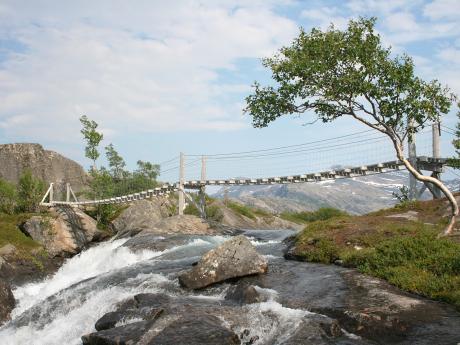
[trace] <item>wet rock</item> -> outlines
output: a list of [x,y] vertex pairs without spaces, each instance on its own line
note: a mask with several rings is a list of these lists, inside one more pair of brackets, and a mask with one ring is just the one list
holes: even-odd
[[239,284],[229,289],[229,290],[225,297],[225,300],[233,301],[239,304],[247,304],[258,303],[266,301],[267,297],[263,295],[258,291],[256,287],[252,285]]
[[163,251],[186,243],[191,240],[189,235],[173,235],[165,237],[161,235],[154,234],[148,231],[143,231],[126,241],[123,245],[129,248],[133,251],[149,250],[156,251]]
[[233,332],[222,325],[222,321],[215,316],[207,315],[190,315],[173,322],[162,330],[162,331],[149,342],[148,345],[176,345],[180,344],[195,345],[239,345],[240,343],[238,336]]
[[67,206],[63,206],[50,209],[50,215],[42,216],[34,216],[21,225],[21,229],[24,233],[43,245],[45,249],[52,257],[57,256],[61,256],[65,257],[78,253],[96,238],[101,238],[100,230],[97,230],[96,221],[81,211]]
[[16,251],[17,250],[15,246],[11,244],[6,244],[0,248],[0,256],[8,256],[13,255]]
[[163,219],[171,215],[171,201],[167,198],[154,198],[149,200],[141,200],[133,202],[129,207],[122,211],[122,212],[111,224],[113,230],[121,236],[134,230],[139,231],[152,228]]
[[173,234],[177,233],[184,234],[211,235],[217,232],[213,229],[212,229],[209,223],[202,219],[198,217],[191,215],[183,215],[179,216],[173,216],[162,220],[153,227],[147,230],[159,234]]
[[267,259],[258,253],[255,248],[245,236],[239,235],[225,242],[216,248],[203,255],[198,264],[189,271],[180,275],[179,280],[180,284],[185,287],[195,289],[199,289],[228,279],[257,274],[266,273],[268,269]]
[[295,245],[296,243],[295,236],[291,236],[287,238],[282,242],[286,245],[286,246],[283,253],[284,258],[287,260],[303,261],[303,258],[297,254]]
[[[318,316],[307,320],[303,320],[290,338],[282,343],[285,345],[326,345],[339,343],[342,344],[337,338],[345,338],[337,321],[322,316]],[[353,341],[344,341],[343,344],[363,344]]]
[[92,333],[82,336],[82,341],[84,345],[110,345],[133,344],[137,344],[144,334],[146,333],[150,326],[150,322],[146,321],[140,321],[117,327]]
[[15,305],[15,300],[10,287],[9,284],[4,281],[0,280],[0,325],[9,319],[11,311],[14,309]]
[[170,297],[162,294],[155,294],[145,293],[136,295],[132,298],[120,303],[116,310],[105,314],[96,322],[95,326],[96,330],[101,331],[115,327],[117,323],[124,321],[122,320],[138,319],[142,319],[146,321],[150,320],[150,321],[154,320],[160,316],[164,310],[163,306],[167,306],[170,302]]

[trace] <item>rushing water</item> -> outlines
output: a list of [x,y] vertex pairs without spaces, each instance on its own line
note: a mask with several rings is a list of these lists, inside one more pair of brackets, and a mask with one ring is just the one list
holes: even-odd
[[[116,303],[136,294],[160,292],[173,296],[192,294],[195,298],[212,299],[223,299],[226,287],[211,289],[203,295],[183,291],[178,285],[175,273],[182,269],[189,267],[192,262],[198,260],[201,255],[227,239],[223,236],[191,236],[186,242],[162,251],[143,250],[134,252],[122,244],[127,240],[117,240],[99,244],[66,261],[56,274],[43,281],[16,287],[13,292],[18,304],[12,313],[12,321],[0,328],[1,345],[26,344],[81,344],[81,335],[95,331],[94,324],[101,316],[115,308]],[[260,318],[263,311],[270,310],[283,316],[286,320],[281,320],[285,328],[292,327],[294,315],[303,316],[306,312],[284,308],[274,300],[256,305],[249,311],[253,316],[254,327],[259,327],[264,322]],[[252,239],[253,244],[260,249],[276,246],[289,232],[273,232],[270,239]],[[270,336],[271,329],[259,342]],[[273,252],[277,250],[267,250]]]
[[[0,328],[0,345],[31,344],[35,345],[70,344],[81,344],[81,336],[95,331],[94,325],[99,318],[108,312],[115,310],[117,303],[140,293],[163,293],[174,299],[189,298],[199,303],[220,306],[231,284],[225,282],[198,292],[186,291],[179,286],[177,278],[178,272],[187,269],[205,253],[229,238],[224,236],[183,236],[177,239],[157,237],[152,241],[164,241],[162,246],[143,246],[147,248],[161,248],[161,250],[131,250],[124,239],[99,244],[66,261],[56,274],[43,281],[16,287],[13,292],[18,303],[12,314],[12,321]],[[344,287],[340,273],[342,269],[336,267],[284,261],[282,257],[283,239],[292,234],[292,231],[246,231],[247,235],[260,253],[268,257],[271,273],[263,277],[265,287],[257,283],[257,277],[250,278],[260,294],[267,297],[265,301],[240,307],[236,320],[231,320],[223,312],[220,320],[241,337],[242,344],[249,342],[254,345],[281,344],[293,334],[302,322],[319,315],[310,312],[301,303],[307,296],[313,301],[319,297],[322,303],[334,304]],[[365,344],[355,336],[345,332],[347,340],[337,344]],[[123,320],[122,324],[139,320]]]

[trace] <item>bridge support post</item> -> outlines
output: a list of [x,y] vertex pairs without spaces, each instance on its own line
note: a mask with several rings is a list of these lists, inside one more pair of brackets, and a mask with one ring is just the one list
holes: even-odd
[[185,192],[184,188],[185,176],[185,157],[183,152],[181,152],[180,155],[180,160],[179,177],[179,181],[178,202],[178,213],[179,215],[183,215],[184,210],[185,206]]
[[200,206],[201,210],[200,211],[202,218],[206,219],[206,187],[204,183],[206,179],[206,157],[202,155],[201,164],[201,178],[200,193],[199,191],[200,197]]
[[[409,133],[408,138],[408,150],[409,160],[412,166],[416,169],[417,169],[417,165],[416,144],[415,133]],[[409,200],[415,200],[417,197],[417,181],[414,176],[410,173],[409,174]],[[410,123],[409,125],[410,127],[414,124]]]
[[[432,124],[432,148],[433,158],[441,158],[440,153],[440,122],[436,122]],[[434,199],[438,199],[441,198],[442,194],[441,190],[435,186],[433,184],[432,189],[429,190],[432,192],[433,196]],[[436,178],[436,179],[440,180],[441,176],[441,173],[437,171],[433,171],[432,175],[431,176]]]
[[68,183],[66,183],[66,202],[69,202],[70,200],[70,184]]

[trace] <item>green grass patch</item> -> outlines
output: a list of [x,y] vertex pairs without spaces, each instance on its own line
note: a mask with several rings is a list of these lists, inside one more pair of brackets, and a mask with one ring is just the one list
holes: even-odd
[[436,238],[445,224],[445,220],[440,220],[439,224],[432,225],[419,222],[400,222],[384,217],[377,217],[373,214],[361,217],[335,218],[311,223],[301,232],[296,236],[296,254],[308,261],[326,263],[332,263],[337,260],[342,260],[345,266],[357,268],[360,272],[384,279],[396,286],[404,290],[453,304],[460,310],[460,244],[446,238]]
[[0,213],[0,247],[1,247],[7,244],[13,244],[19,250],[29,251],[40,247],[40,245],[29,237],[20,231],[18,225],[24,222],[34,214],[17,214],[11,215]]
[[253,220],[257,219],[256,218],[256,214],[253,209],[245,205],[237,203],[232,201],[227,201],[226,206],[232,210],[237,213]]
[[334,208],[326,207],[322,207],[315,211],[291,212],[284,212],[280,214],[280,217],[286,220],[294,222],[299,224],[303,224],[313,222],[320,220],[327,220],[336,217],[343,217],[349,215],[345,212]]

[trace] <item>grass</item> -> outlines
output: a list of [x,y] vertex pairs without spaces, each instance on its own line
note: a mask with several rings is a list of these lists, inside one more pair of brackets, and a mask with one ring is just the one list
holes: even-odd
[[237,213],[253,220],[257,219],[256,218],[256,214],[253,209],[248,206],[231,201],[227,201],[226,206],[232,210]]
[[[460,244],[448,238],[436,238],[445,226],[447,221],[441,214],[444,206],[438,202],[417,202],[404,204],[392,209],[378,211],[364,216],[347,217],[341,216],[310,223],[296,238],[296,255],[307,261],[329,263],[341,260],[345,266],[354,267],[363,273],[384,279],[401,289],[431,298],[454,304],[460,311]],[[411,221],[401,218],[390,218],[386,216],[409,211],[419,211],[419,221]]]
[[331,218],[338,217],[347,216],[347,213],[337,209],[328,207],[322,207],[317,210],[312,212],[308,211],[293,213],[295,212],[284,212],[280,214],[280,217],[286,220],[300,224],[310,223],[319,220],[326,220]]
[[16,247],[15,257],[21,259],[32,262],[39,270],[43,270],[44,266],[43,262],[47,259],[48,255],[42,245],[27,236],[19,229],[19,225],[31,217],[39,214],[31,214],[25,213],[9,215],[9,214],[0,213],[0,248],[10,243]]

